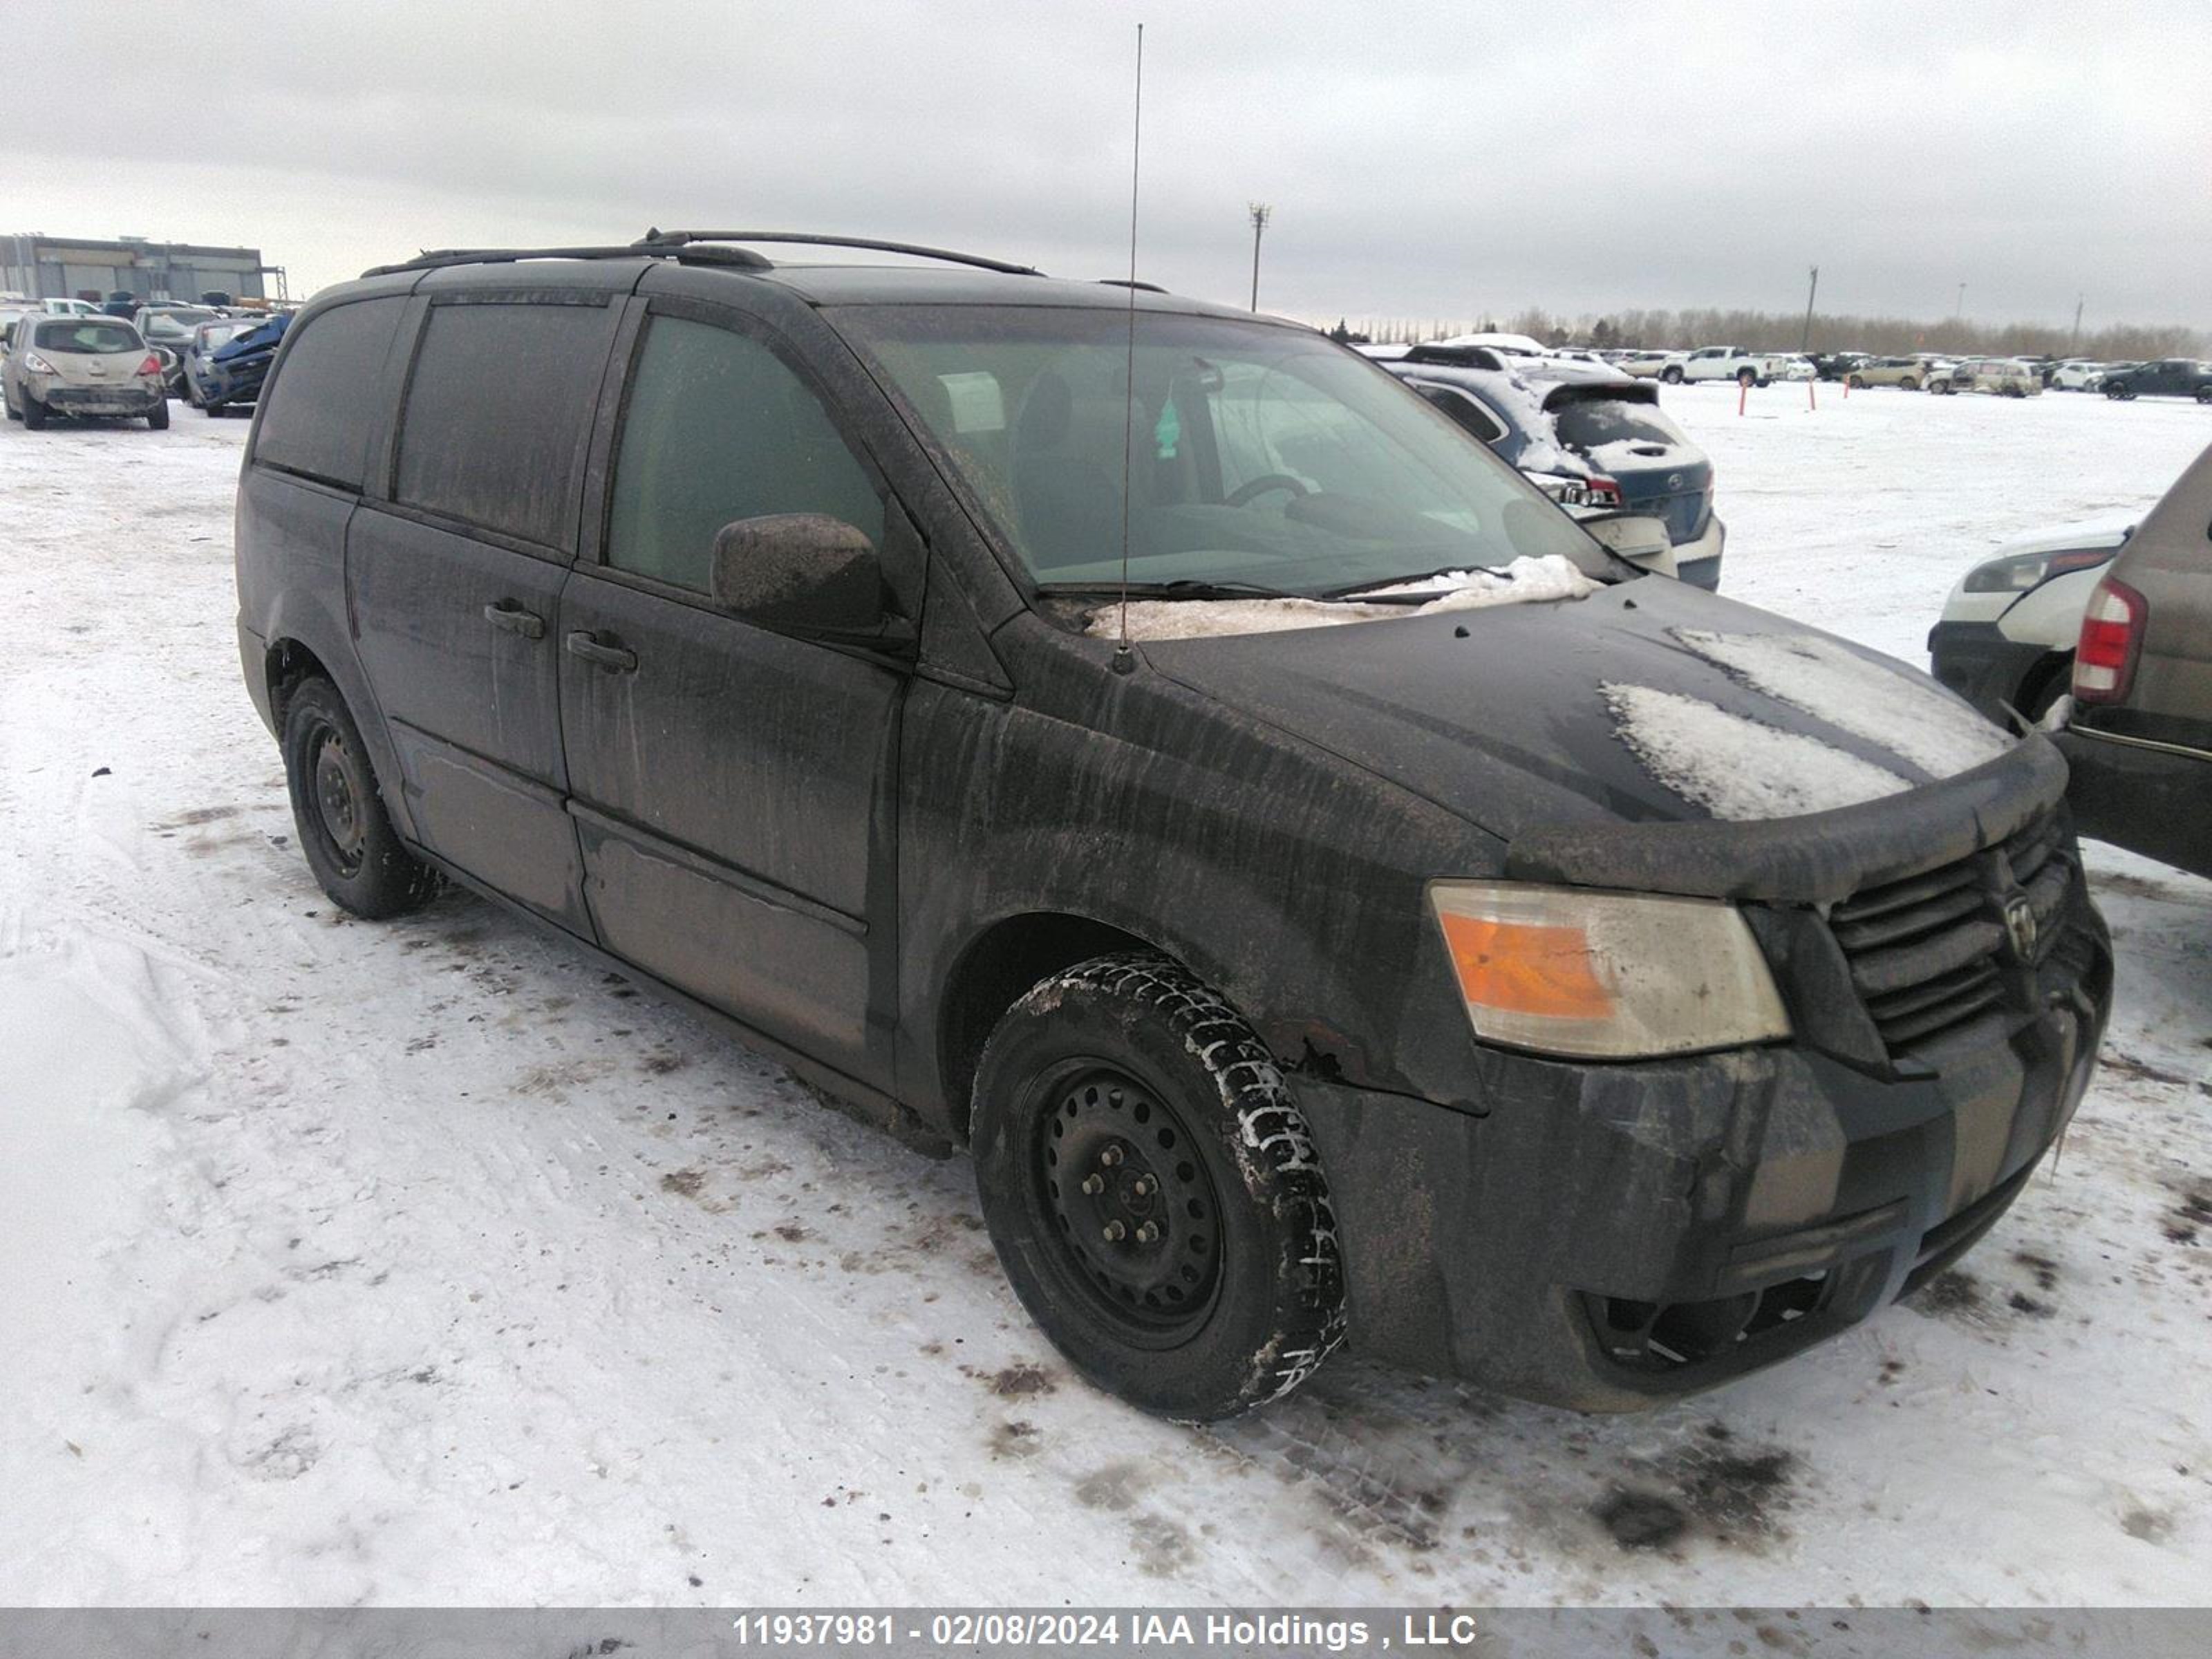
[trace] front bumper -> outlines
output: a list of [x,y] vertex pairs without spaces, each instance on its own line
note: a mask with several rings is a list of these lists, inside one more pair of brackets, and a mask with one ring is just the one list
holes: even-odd
[[2084,905],[2087,971],[2002,1039],[1960,1047],[1924,1077],[1881,1079],[1799,1045],[1743,1050],[1682,1060],[1601,1066],[1495,1054],[1495,1109],[1485,1116],[1306,1078],[1296,1080],[1333,1192],[1348,1278],[1353,1346],[1371,1356],[1577,1410],[1631,1411],[1689,1395],[1784,1358],[1850,1327],[1937,1273],[1998,1219],[2068,1121],[2086,1087],[2110,999],[2111,956],[2106,931]]

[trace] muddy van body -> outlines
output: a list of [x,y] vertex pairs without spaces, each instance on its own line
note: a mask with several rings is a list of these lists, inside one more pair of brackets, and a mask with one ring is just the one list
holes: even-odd
[[239,636],[248,690],[283,747],[305,855],[332,898],[362,915],[397,915],[458,881],[724,1025],[879,1120],[971,1148],[984,1217],[1020,1299],[1082,1375],[1150,1410],[1192,1419],[1247,1410],[1296,1387],[1338,1346],[1584,1409],[1625,1409],[1684,1395],[1797,1352],[1911,1290],[1996,1222],[2081,1097],[2110,998],[2109,944],[2084,888],[2052,743],[2011,740],[1923,677],[1860,648],[1626,565],[1411,389],[1300,325],[955,255],[904,269],[771,264],[759,234],[534,254],[432,255],[319,296],[287,337],[256,416],[238,499]]

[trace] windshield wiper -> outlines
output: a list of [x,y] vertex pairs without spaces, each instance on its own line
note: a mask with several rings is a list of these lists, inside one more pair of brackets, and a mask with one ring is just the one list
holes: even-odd
[[[1318,596],[1294,592],[1261,584],[1237,580],[1214,580],[1185,578],[1160,582],[1131,582],[1127,590],[1133,597],[1201,599],[1245,598],[1310,599]],[[1043,584],[1044,592],[1117,597],[1122,590],[1118,585],[1099,586]]]
[[1368,602],[1389,603],[1403,600],[1424,602],[1429,596],[1402,595],[1380,595],[1374,592],[1376,588],[1401,586],[1467,572],[1478,571],[1486,574],[1504,575],[1504,568],[1460,562],[1430,570],[1328,591],[1323,597],[1330,599],[1362,599]]

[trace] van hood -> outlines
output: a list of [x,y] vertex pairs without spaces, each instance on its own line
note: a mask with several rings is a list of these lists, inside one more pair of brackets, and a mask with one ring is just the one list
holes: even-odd
[[1623,582],[1583,599],[1284,632],[1148,642],[1139,647],[1149,665],[1187,688],[1340,757],[1510,842],[1531,831],[1711,820],[1765,821],[1855,805],[1969,770],[2006,754],[2013,739],[1924,675],[1898,662],[1772,615],[1658,577]]

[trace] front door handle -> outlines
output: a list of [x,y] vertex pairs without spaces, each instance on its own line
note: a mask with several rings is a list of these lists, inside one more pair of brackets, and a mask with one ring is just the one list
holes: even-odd
[[566,637],[566,648],[569,653],[610,672],[628,672],[636,669],[639,661],[635,653],[623,647],[605,644],[592,633],[580,630],[568,633]]
[[542,617],[522,608],[509,599],[484,606],[483,611],[484,620],[495,626],[532,640],[543,638],[545,632],[545,624]]

